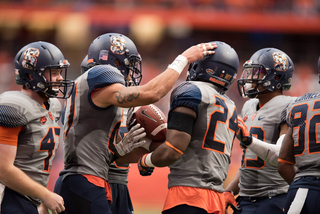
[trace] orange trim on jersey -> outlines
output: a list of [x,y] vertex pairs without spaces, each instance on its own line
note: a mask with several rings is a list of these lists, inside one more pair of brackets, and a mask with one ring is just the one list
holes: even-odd
[[170,147],[176,151],[180,154],[183,155],[183,152],[172,145],[170,142],[167,141],[165,142],[168,147]]
[[213,190],[208,189],[191,187],[183,186],[174,186],[169,189],[166,200],[164,206],[163,211],[167,210],[179,205],[185,204],[196,207],[201,208],[207,211],[207,213],[226,213],[226,204],[224,194]]
[[17,146],[18,142],[18,136],[19,134],[22,130],[23,126],[13,128],[3,127],[5,126],[0,126],[0,139],[1,139],[0,143],[3,144]]
[[284,160],[280,158],[278,158],[278,162],[280,163],[284,163],[292,165],[295,165],[295,163],[285,160]]
[[100,187],[105,188],[107,200],[111,202],[110,203],[112,202],[112,193],[111,188],[108,182],[105,180],[99,177],[92,175],[86,174],[82,174],[89,182],[95,185]]

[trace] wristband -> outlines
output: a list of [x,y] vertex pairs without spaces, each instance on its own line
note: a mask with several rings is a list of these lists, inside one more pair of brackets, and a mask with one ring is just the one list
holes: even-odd
[[141,162],[141,164],[145,167],[157,167],[152,163],[151,158],[152,153],[148,153],[148,154],[143,155]]
[[188,65],[188,61],[187,58],[181,55],[180,55],[167,67],[170,68],[178,72],[179,74],[180,75],[185,67]]

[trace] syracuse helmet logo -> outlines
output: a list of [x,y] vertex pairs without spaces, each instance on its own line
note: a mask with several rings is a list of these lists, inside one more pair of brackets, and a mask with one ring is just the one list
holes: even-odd
[[39,56],[40,52],[38,49],[34,48],[29,48],[24,52],[23,56],[22,65],[24,68],[30,69],[34,69],[32,68],[35,67],[37,63],[37,57]]
[[125,38],[118,36],[111,36],[110,38],[110,42],[112,45],[110,46],[110,50],[115,54],[123,55],[125,52],[125,45],[126,41]]
[[275,52],[272,54],[273,58],[274,62],[275,62],[274,66],[277,71],[286,71],[288,68],[288,63],[286,55],[280,52]]

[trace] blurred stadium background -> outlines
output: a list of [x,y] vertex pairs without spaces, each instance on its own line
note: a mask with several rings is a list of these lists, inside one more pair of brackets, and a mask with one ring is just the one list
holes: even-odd
[[[19,88],[14,82],[14,73],[13,60],[16,53],[22,46],[34,41],[46,41],[56,44],[62,51],[71,64],[69,71],[69,77],[73,79],[80,75],[80,64],[85,55],[92,40],[102,34],[112,32],[121,33],[128,36],[135,42],[142,57],[143,84],[166,69],[167,65],[180,53],[190,46],[198,43],[212,41],[223,41],[234,47],[240,57],[240,66],[258,49],[266,47],[273,47],[281,49],[291,57],[295,65],[292,88],[284,94],[296,96],[319,89],[318,81],[317,62],[320,55],[320,0],[77,0],[0,0],[0,92],[8,90],[18,90]],[[147,214],[160,213],[166,196],[168,168],[157,168],[151,177],[143,177],[139,175],[136,165],[132,163],[129,178],[129,187],[136,214]],[[228,176],[225,185],[229,183],[240,164],[241,152],[237,139],[234,144],[232,159]],[[54,184],[63,165],[62,145],[56,155],[48,188],[53,189]],[[235,83],[226,94],[237,104],[239,113],[245,100],[240,97]],[[169,105],[169,94],[156,104],[167,114]],[[184,72],[177,84],[186,79],[186,72]],[[242,74],[239,68],[238,77]]]

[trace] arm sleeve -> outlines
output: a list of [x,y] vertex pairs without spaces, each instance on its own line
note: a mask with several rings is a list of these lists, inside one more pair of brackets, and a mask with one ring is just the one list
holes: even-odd
[[247,147],[250,149],[262,159],[272,165],[277,166],[278,164],[278,159],[279,153],[282,143],[283,140],[285,136],[285,134],[284,134],[280,136],[276,144],[271,144],[267,143],[255,138],[252,138],[252,143]]

